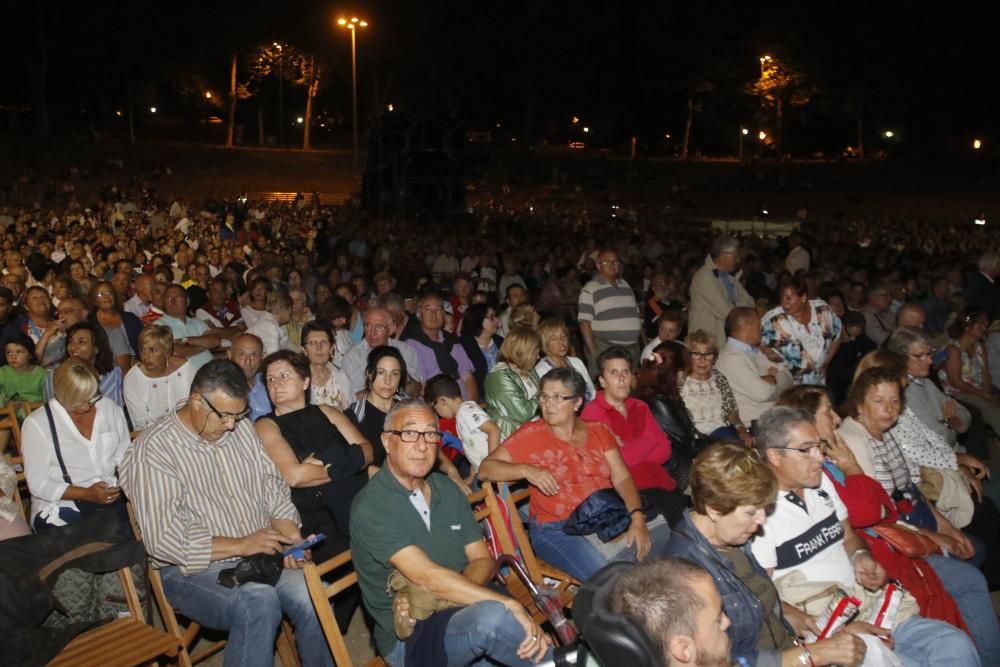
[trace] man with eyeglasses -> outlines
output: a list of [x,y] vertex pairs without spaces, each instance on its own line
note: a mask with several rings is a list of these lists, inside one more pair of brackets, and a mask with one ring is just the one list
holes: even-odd
[[632,289],[626,281],[620,277],[623,267],[616,250],[606,249],[599,253],[597,261],[597,274],[583,287],[578,300],[578,322],[586,351],[590,375],[597,376],[596,359],[600,353],[614,346],[624,347],[630,354],[633,367],[638,366],[640,351],[638,341],[642,326],[640,312]]
[[[355,498],[351,516],[352,555],[366,606],[376,622],[374,636],[377,649],[390,667],[406,664],[478,664],[481,660],[492,664],[526,666],[552,655],[545,636],[518,601],[485,587],[494,574],[495,562],[482,539],[482,532],[462,491],[444,475],[432,473],[441,437],[436,414],[419,399],[399,402],[387,414],[382,441],[387,453],[386,463]],[[422,590],[455,606],[438,611],[415,627],[405,594],[389,598],[386,593],[386,582],[394,569]]]
[[419,396],[422,386],[416,354],[410,346],[394,338],[395,326],[392,315],[387,309],[377,306],[369,309],[364,316],[364,337],[360,342],[353,346],[343,356],[342,369],[350,382],[349,392],[356,398],[362,398],[366,384],[366,368],[370,351],[378,346],[389,345],[399,351],[405,363],[409,382],[405,390],[409,396]]
[[[854,532],[848,519],[848,512],[831,481],[823,472],[824,454],[823,443],[810,413],[798,408],[779,406],[766,411],[758,421],[756,443],[762,458],[774,473],[778,483],[778,493],[773,512],[752,544],[753,554],[774,580],[794,573],[802,574],[806,582],[834,583],[850,594],[858,584],[869,591],[879,591],[887,581],[886,571],[872,556],[861,537]],[[913,616],[892,629],[893,649],[906,665],[978,664],[975,646],[964,632],[944,622]],[[809,631],[818,634],[816,619],[783,600],[783,613],[799,635]],[[854,623],[846,631],[861,635],[870,635],[862,624]]]
[[303,541],[299,528],[301,520],[290,498],[290,491],[247,418],[247,385],[243,371],[229,360],[215,360],[201,367],[193,380],[189,401],[145,430],[128,450],[121,466],[121,484],[132,504],[152,566],[159,569],[167,597],[177,610],[204,626],[228,632],[225,664],[272,666],[275,639],[283,614],[291,619],[303,665],[334,665],[305,584],[301,569],[304,561],[287,555],[282,561],[283,569],[277,584],[247,583],[229,589],[218,582],[221,570],[234,567],[240,558],[263,554],[276,555]]

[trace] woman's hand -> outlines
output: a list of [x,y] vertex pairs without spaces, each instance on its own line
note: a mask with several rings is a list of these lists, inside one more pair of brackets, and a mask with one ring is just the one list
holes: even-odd
[[553,496],[559,492],[559,485],[556,479],[548,470],[535,466],[528,466],[528,470],[526,478],[529,483],[537,488],[543,493],[548,496]]
[[786,603],[782,603],[783,611],[785,617],[798,637],[803,637],[807,632],[811,632],[815,635],[819,635],[821,630],[817,624],[814,617],[799,609]]
[[990,472],[986,464],[974,456],[964,453],[957,453],[956,458],[959,465],[973,473],[978,480],[986,479],[990,479]]
[[828,459],[842,471],[847,475],[861,474],[862,471],[853,452],[846,444],[840,435],[835,430],[829,438],[825,440],[826,444],[825,453]]
[[634,546],[636,551],[636,557],[638,561],[642,561],[649,552],[651,548],[651,540],[645,520],[644,516],[640,517],[640,512],[635,512],[632,516],[630,527],[624,536],[626,546]]
[[95,484],[87,489],[85,499],[93,503],[103,505],[110,504],[117,500],[121,493],[120,487],[110,487],[103,481]]
[[960,469],[970,485],[970,491],[973,497],[976,502],[982,502],[982,484],[979,478],[968,468],[964,466],[960,466]]

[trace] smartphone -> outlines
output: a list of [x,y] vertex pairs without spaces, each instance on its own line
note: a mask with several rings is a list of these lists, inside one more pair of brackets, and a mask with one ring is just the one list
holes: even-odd
[[293,556],[298,560],[302,559],[304,555],[304,551],[311,548],[326,538],[325,533],[318,533],[311,538],[300,544],[290,547],[282,553],[282,557]]

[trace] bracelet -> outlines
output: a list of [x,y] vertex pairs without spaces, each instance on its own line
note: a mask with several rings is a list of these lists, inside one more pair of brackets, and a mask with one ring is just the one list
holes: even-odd
[[811,654],[809,650],[804,643],[799,643],[799,647],[802,651],[798,658],[798,662],[802,665],[808,667],[816,667],[815,663],[812,658]]
[[870,551],[867,549],[858,549],[851,555],[850,560],[850,564],[853,566],[856,558],[859,554],[866,553],[870,555]]

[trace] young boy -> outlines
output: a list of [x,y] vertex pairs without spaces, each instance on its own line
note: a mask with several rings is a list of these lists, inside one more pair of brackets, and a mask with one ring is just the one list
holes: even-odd
[[500,429],[476,403],[471,401],[463,401],[460,387],[455,379],[442,373],[428,380],[424,390],[424,399],[442,420],[455,418],[457,434],[462,444],[465,455],[472,467],[474,474],[485,457],[500,445]]
[[642,352],[641,359],[649,358],[655,348],[663,342],[673,341],[677,340],[683,328],[683,319],[681,311],[673,309],[664,311],[657,321],[657,337],[651,340],[645,347]]

